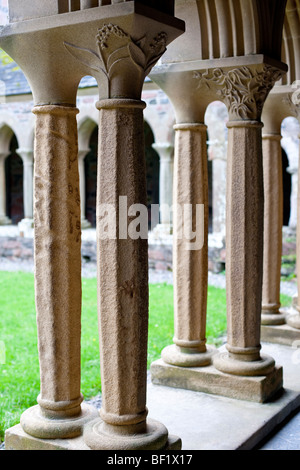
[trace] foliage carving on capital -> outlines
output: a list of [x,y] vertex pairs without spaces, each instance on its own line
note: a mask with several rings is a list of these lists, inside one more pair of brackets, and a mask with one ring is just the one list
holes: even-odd
[[124,31],[117,25],[109,23],[104,25],[98,31],[96,38],[97,50],[84,48],[65,42],[64,45],[71,54],[87,67],[93,71],[96,78],[99,73],[104,74],[107,80],[109,89],[108,96],[110,98],[110,85],[113,77],[119,76],[123,74],[128,74],[125,78],[129,81],[132,79],[136,80],[142,86],[144,80],[156,63],[166,50],[167,38],[167,33],[161,32],[150,40],[146,35],[138,40],[134,40],[129,34]]
[[239,67],[229,70],[223,70],[220,68],[211,69],[202,73],[198,71],[194,71],[194,78],[199,80],[198,89],[202,89],[206,87],[214,91],[219,98],[226,104],[231,119],[244,120],[256,120],[260,119],[265,101],[276,81],[282,77],[282,71],[274,67],[267,65],[251,67],[245,66]]

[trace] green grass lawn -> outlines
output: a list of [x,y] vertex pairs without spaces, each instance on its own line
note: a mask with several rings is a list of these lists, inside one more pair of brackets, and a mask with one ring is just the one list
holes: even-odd
[[[36,404],[36,398],[39,392],[39,371],[34,296],[34,279],[32,274],[0,272],[0,346],[5,344],[5,354],[0,350],[0,442],[4,438],[4,430],[19,422],[21,413],[27,408]],[[82,324],[82,392],[85,398],[90,398],[98,394],[101,389],[99,358],[99,348],[97,314],[96,279],[83,279]],[[150,285],[149,341],[148,354],[148,368],[152,362],[160,357],[161,351],[164,347],[172,343],[174,330],[173,323],[173,287],[165,284]],[[215,343],[220,336],[226,332],[226,290],[209,287],[208,296],[207,335],[208,343]],[[282,296],[282,305],[288,305],[292,302],[288,296]]]

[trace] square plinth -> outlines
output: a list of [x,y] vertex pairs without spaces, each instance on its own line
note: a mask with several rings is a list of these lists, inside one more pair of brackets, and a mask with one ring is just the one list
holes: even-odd
[[198,367],[180,367],[167,364],[161,359],[152,363],[151,368],[151,379],[153,384],[201,392],[243,400],[254,401],[254,402],[263,403],[269,400],[278,392],[282,389],[283,383],[283,371],[281,366],[277,366],[271,373],[265,376],[257,376],[253,377],[241,376],[224,373],[218,370],[214,366]]
[[287,324],[281,325],[261,325],[261,337],[262,341],[271,343],[275,343],[295,347],[295,348],[299,347],[299,342],[298,344],[295,342],[300,341],[300,331],[292,327]]
[[[20,424],[19,424],[5,431],[5,450],[47,450],[45,451],[54,450],[91,450],[85,443],[82,436],[70,439],[41,439],[30,436],[23,430]],[[174,450],[181,450],[181,440],[179,437],[169,434],[167,444],[163,450],[171,451]]]

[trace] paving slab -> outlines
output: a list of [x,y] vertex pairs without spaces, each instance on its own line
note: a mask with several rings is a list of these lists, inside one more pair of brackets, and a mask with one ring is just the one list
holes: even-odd
[[294,413],[300,406],[300,351],[286,346],[264,343],[262,350],[273,357],[278,365],[283,365],[284,390],[271,401],[263,404],[228,398],[204,393],[172,388],[159,385],[149,384],[147,404],[149,409],[149,416],[162,422],[166,425],[170,433],[181,437],[183,445],[183,450],[235,450],[239,449],[250,450],[254,448],[277,428],[283,421]]

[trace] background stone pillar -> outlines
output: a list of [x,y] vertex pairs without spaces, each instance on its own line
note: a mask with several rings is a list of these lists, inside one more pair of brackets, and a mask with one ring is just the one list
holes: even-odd
[[18,223],[20,235],[26,236],[33,231],[33,165],[34,163],[33,150],[21,149],[16,150],[18,154],[22,158],[23,164],[23,190],[24,212],[24,219]]
[[280,289],[281,267],[282,245],[283,207],[283,191],[282,168],[282,162],[281,135],[271,134],[263,134],[263,163],[264,185],[264,242],[263,265],[262,313],[261,319],[263,325],[276,325],[285,323],[285,315],[280,313]]
[[[298,177],[298,183],[297,206],[297,231],[296,248],[296,252],[297,266],[296,264],[297,280],[298,294],[295,299],[295,304],[297,315],[292,315],[287,318],[287,324],[292,327],[296,329],[300,329],[300,294],[299,296],[300,288],[300,261],[299,263],[300,257],[300,219],[300,179],[299,175],[300,169],[300,146],[299,149],[299,154]],[[296,109],[300,116],[300,105],[296,107]],[[299,118],[300,123],[300,117]]]
[[263,233],[264,211],[262,133],[261,114],[266,97],[276,81],[281,75],[281,71],[268,65],[263,64],[250,67],[236,68],[228,73],[224,71],[217,82],[226,86],[220,90],[229,111],[228,134],[227,188],[226,253],[227,324],[227,352],[216,355],[214,361],[215,367],[222,372],[242,376],[274,376],[267,392],[270,396],[282,386],[282,370],[275,368],[274,358],[260,354],[260,338],[263,261]]
[[[175,124],[175,166],[174,189],[174,216],[173,249],[174,295],[174,305],[175,327],[174,345],[169,346],[162,351],[162,358],[166,363],[183,367],[204,366],[210,364],[213,352],[212,348],[206,346],[206,320],[208,273],[208,179],[207,156],[207,126],[199,123]],[[187,205],[191,205],[192,226],[194,232],[197,222],[201,231],[202,241],[201,246],[192,249],[186,237],[184,226],[187,222],[184,215]],[[204,218],[199,220],[199,214],[196,207],[201,205],[204,211]],[[196,244],[201,240],[192,240]]]
[[9,154],[5,153],[1,153],[0,156],[0,225],[7,225],[11,224],[11,220],[9,218],[6,213],[6,187],[5,166],[5,160]]
[[35,228],[34,248],[35,252],[35,290],[37,317],[41,391],[37,399],[38,405],[26,410],[21,417],[21,424],[25,432],[35,437],[44,438],[69,438],[81,434],[83,424],[93,415],[89,408],[81,405],[83,398],[80,392],[80,345],[81,323],[81,240],[77,134],[76,108],[60,106],[35,106],[34,111],[36,115],[34,216]]
[[85,175],[85,171],[84,160],[87,154],[88,154],[90,150],[86,149],[87,150],[79,150],[78,157],[79,173],[80,189],[81,211],[81,227],[82,229],[91,227],[91,226],[90,222],[86,219],[85,209],[86,201],[86,186],[85,182],[86,180]]
[[173,189],[174,156],[174,146],[168,143],[156,143],[152,145],[159,155],[160,159],[160,169],[159,192],[160,216],[160,223],[155,229],[156,233],[158,231],[163,234],[170,234],[172,230],[172,219]]

